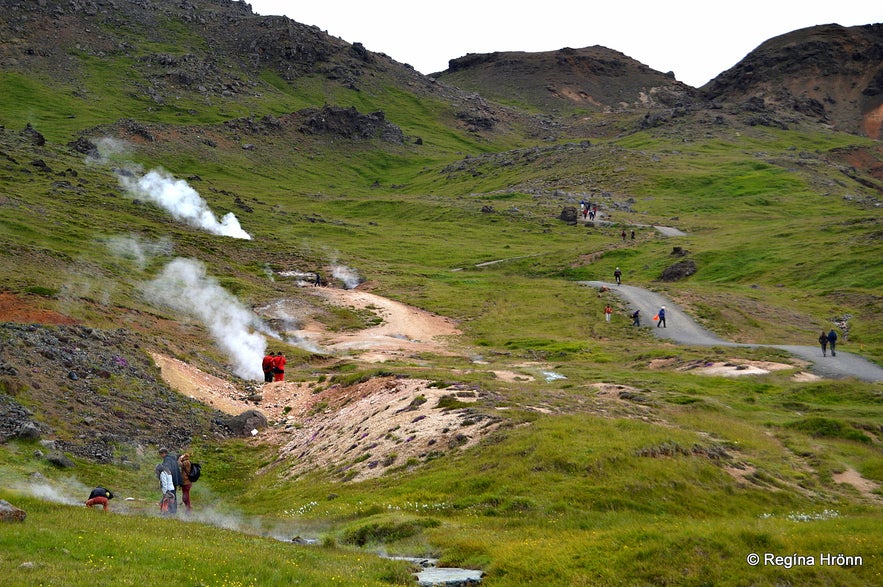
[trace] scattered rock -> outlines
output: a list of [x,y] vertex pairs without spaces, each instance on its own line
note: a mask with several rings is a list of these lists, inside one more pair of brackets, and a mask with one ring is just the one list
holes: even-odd
[[69,458],[65,455],[61,453],[52,453],[47,456],[47,461],[57,467],[62,468],[74,468],[75,466],[74,462]]
[[23,522],[27,515],[24,511],[16,507],[4,500],[0,500],[0,522]]

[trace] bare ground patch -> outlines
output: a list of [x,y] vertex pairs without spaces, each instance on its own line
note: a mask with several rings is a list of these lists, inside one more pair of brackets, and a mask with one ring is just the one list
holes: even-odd
[[0,321],[8,322],[68,325],[76,325],[79,321],[63,314],[41,307],[38,297],[32,298],[7,292],[0,292]]
[[846,484],[852,487],[860,493],[863,497],[879,503],[883,500],[876,492],[881,488],[876,483],[863,477],[855,470],[849,467],[845,471],[833,475],[833,480],[839,484]]
[[[459,333],[454,320],[359,289],[346,289],[319,287],[303,290],[311,295],[321,298],[331,304],[369,311],[377,317],[378,323],[372,327],[350,332],[331,332],[321,323],[315,320],[307,320],[301,324],[290,320],[291,327],[285,333],[316,345],[329,354],[353,356],[365,362],[384,362],[389,360],[413,357],[424,353],[451,354],[450,345]],[[299,311],[297,301],[278,300],[272,307],[273,316],[297,315]]]

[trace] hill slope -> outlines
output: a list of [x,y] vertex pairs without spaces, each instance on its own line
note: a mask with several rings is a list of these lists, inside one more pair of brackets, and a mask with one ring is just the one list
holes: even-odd
[[487,54],[473,54],[450,60],[448,70],[432,75],[442,81],[475,92],[494,100],[544,112],[565,115],[580,112],[606,112],[626,110],[651,110],[689,104],[699,98],[699,93],[692,88],[675,80],[673,75],[658,72],[617,51],[598,46],[578,49],[565,48],[552,52],[531,53],[517,52],[502,52]]
[[[142,525],[83,517],[95,512],[26,500],[33,513],[19,533],[1,535],[0,573],[19,584],[95,584],[113,573],[124,581],[203,582],[208,574],[227,584],[327,584],[313,575],[319,567],[344,584],[389,585],[410,579],[403,562],[363,565],[349,547],[442,557],[445,563],[483,569],[488,586],[538,584],[758,584],[796,580],[779,569],[745,565],[745,552],[841,552],[872,557],[880,553],[881,405],[879,383],[808,378],[806,361],[769,346],[701,347],[660,341],[628,320],[632,308],[609,291],[583,288],[578,282],[607,280],[621,266],[625,281],[662,294],[720,338],[748,344],[813,344],[820,330],[839,329],[842,349],[883,363],[883,266],[867,261],[883,256],[879,143],[820,123],[817,116],[741,98],[706,100],[669,77],[603,48],[488,57],[451,74],[506,81],[498,100],[435,78],[283,18],[256,17],[242,1],[84,2],[11,0],[0,21],[0,224],[0,498],[17,502],[25,488],[65,492],[64,504],[80,504],[84,487],[103,482],[131,499],[113,506],[146,519]],[[195,451],[205,473],[194,489],[196,508],[185,555],[167,546],[184,525],[146,518],[156,509],[155,448]],[[878,569],[870,565],[801,567],[800,584],[871,584]],[[242,541],[208,525],[255,529],[279,525],[291,536],[323,538],[322,550],[260,537]],[[260,358],[268,349],[288,356],[284,383],[261,384]],[[577,214],[581,201],[597,208],[597,218]],[[776,364],[774,372],[739,367]]]
[[731,69],[721,73],[702,88],[712,99],[727,102],[748,102],[774,109],[797,111],[813,117],[840,130],[880,139],[883,126],[883,23],[849,28],[831,24],[803,29],[773,38],[762,44]]

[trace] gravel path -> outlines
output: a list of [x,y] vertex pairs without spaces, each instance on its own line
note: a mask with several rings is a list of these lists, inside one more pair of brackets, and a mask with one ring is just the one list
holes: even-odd
[[[862,380],[874,382],[883,381],[883,368],[858,355],[838,350],[837,357],[822,357],[819,346],[742,344],[727,341],[703,328],[690,318],[682,309],[662,295],[638,287],[598,281],[584,281],[579,284],[595,288],[606,287],[624,299],[632,310],[639,309],[641,316],[641,326],[650,328],[659,337],[679,344],[703,346],[754,347],[766,346],[783,350],[794,356],[809,361],[815,374],[831,378],[855,377]],[[652,318],[663,304],[666,308],[666,328],[657,328]]]

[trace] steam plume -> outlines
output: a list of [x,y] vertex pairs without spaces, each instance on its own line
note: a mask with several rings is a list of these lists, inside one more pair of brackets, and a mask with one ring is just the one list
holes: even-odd
[[163,170],[153,170],[138,178],[122,175],[118,176],[122,186],[132,194],[152,201],[169,212],[173,217],[210,233],[235,238],[249,240],[253,237],[242,229],[237,218],[232,212],[228,213],[219,221],[206,202],[186,181],[175,178]]
[[233,364],[234,373],[245,379],[262,380],[261,362],[266,350],[267,342],[261,331],[278,338],[256,315],[222,287],[215,279],[207,275],[204,265],[197,260],[180,258],[171,261],[157,278],[146,284],[144,292],[148,299],[199,319],[209,330],[216,342]]
[[346,289],[353,289],[363,281],[359,275],[354,269],[341,265],[336,265],[332,267],[332,275],[343,282]]
[[172,252],[173,248],[172,242],[165,238],[157,241],[151,241],[132,235],[134,236],[114,236],[107,239],[106,244],[109,249],[115,254],[120,257],[134,262],[138,269],[143,271],[152,258],[161,255],[168,255]]

